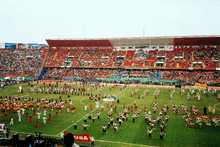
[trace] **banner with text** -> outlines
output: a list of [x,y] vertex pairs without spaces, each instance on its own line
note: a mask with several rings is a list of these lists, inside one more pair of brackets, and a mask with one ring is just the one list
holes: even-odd
[[195,83],[195,87],[207,87],[207,84],[201,84],[197,83],[196,85]]
[[16,49],[16,43],[5,43],[5,49]]
[[28,49],[38,49],[38,43],[28,43],[27,45]]
[[3,131],[3,126],[4,128],[5,124],[0,124],[0,131]]
[[[90,142],[90,134],[89,133],[87,134],[73,134],[75,139],[75,141],[86,142]],[[64,135],[68,134],[68,132],[64,131]]]

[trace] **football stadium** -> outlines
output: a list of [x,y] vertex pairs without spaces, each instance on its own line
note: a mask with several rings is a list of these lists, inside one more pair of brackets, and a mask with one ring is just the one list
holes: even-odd
[[97,0],[39,0],[35,1],[25,0],[20,1],[14,0],[0,0],[0,143],[0,147],[208,147],[220,147],[220,140],[220,41],[220,21],[217,17],[220,12],[220,0],[187,0],[183,1],[173,0],[166,1],[162,0],[113,0],[109,1]]
[[181,37],[163,37],[121,38],[72,40],[60,39],[46,39],[47,44],[5,43],[5,48],[0,49],[1,64],[0,76],[1,80],[0,99],[0,107],[2,111],[0,115],[1,145],[40,146],[67,146],[73,142],[81,146],[151,146],[219,146],[220,104],[219,86],[220,82],[219,74],[220,66],[219,60],[220,54],[220,36],[183,36]]

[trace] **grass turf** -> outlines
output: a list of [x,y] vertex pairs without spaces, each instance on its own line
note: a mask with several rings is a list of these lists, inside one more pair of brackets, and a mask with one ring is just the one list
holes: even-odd
[[[39,122],[40,128],[34,128],[37,119],[37,115],[33,116],[32,111],[27,109],[24,113],[28,112],[29,116],[32,116],[33,122],[30,124],[23,114],[22,117],[22,122],[18,123],[18,117],[17,113],[10,114],[6,111],[8,115],[9,119],[5,121],[2,113],[0,113],[0,123],[5,123],[7,127],[12,131],[30,133],[38,132],[40,131],[44,134],[52,135],[50,137],[59,137],[61,132],[66,129],[67,132],[78,134],[88,133],[95,138],[95,145],[100,146],[136,146],[140,145],[157,146],[220,146],[218,139],[219,137],[219,129],[216,129],[213,125],[209,130],[204,123],[201,129],[196,123],[194,128],[186,127],[186,123],[182,116],[181,104],[185,104],[189,109],[194,103],[199,111],[198,115],[203,115],[203,107],[213,106],[220,102],[210,93],[208,98],[201,90],[201,101],[197,101],[194,94],[190,102],[185,98],[188,92],[188,88],[181,99],[180,94],[180,89],[176,89],[172,100],[169,100],[169,88],[159,88],[160,92],[159,97],[155,100],[153,93],[156,88],[149,88],[150,91],[148,95],[143,98],[138,99],[138,94],[142,95],[146,89],[145,87],[139,87],[139,93],[131,97],[129,93],[138,87],[129,87],[120,92],[120,86],[118,86],[110,91],[108,87],[104,87],[100,93],[114,94],[120,99],[119,105],[115,102],[118,107],[117,112],[113,112],[114,121],[116,118],[116,114],[123,111],[123,102],[125,102],[126,107],[133,104],[134,102],[140,107],[141,113],[138,119],[133,124],[132,117],[131,117],[135,112],[130,112],[128,120],[118,127],[119,131],[120,132],[114,133],[113,126],[110,127],[105,134],[102,131],[102,125],[107,125],[109,108],[105,109],[100,115],[100,120],[96,119],[94,125],[92,121],[87,119],[87,125],[90,125],[85,133],[82,125],[83,121],[82,117],[92,111],[92,115],[96,117],[96,111],[99,112],[100,108],[97,110],[88,108],[86,112],[84,110],[84,105],[87,104],[88,106],[92,103],[95,107],[95,101],[89,101],[89,96],[70,95],[71,98],[76,109],[74,114],[68,113],[65,108],[63,112],[59,112],[59,117],[55,117],[55,112],[48,108],[46,118],[50,113],[52,116],[52,121],[47,120],[47,124],[43,124],[43,109],[41,108],[39,112],[41,113],[41,118]],[[148,139],[147,128],[151,125],[146,124],[144,118],[143,106],[147,104],[147,111],[152,110],[153,102],[159,103],[157,112],[152,114],[152,118],[156,119],[160,111],[165,103],[168,103],[170,108],[168,112],[169,120],[164,130],[164,140],[159,140],[160,127],[156,122],[155,129],[152,133],[152,139]],[[6,95],[22,97],[47,98],[59,99],[60,95],[58,94],[27,93],[30,86],[26,84],[21,85],[26,92],[23,94],[17,94],[19,85],[7,86],[4,90],[0,90],[0,95]],[[179,106],[180,114],[176,115],[172,114],[171,104],[175,104]],[[79,121],[77,127],[75,131],[73,127],[67,128],[72,125],[72,121]],[[11,116],[14,118],[14,126],[9,126]],[[220,112],[216,110],[215,116],[220,117]],[[92,94],[99,94],[95,87]],[[62,99],[67,99],[67,95],[61,95]],[[73,87],[80,87],[80,85],[70,85]],[[106,103],[101,100],[100,105],[102,104],[106,105]],[[208,115],[212,118],[212,114],[208,112]],[[215,107],[219,109],[220,104]],[[101,142],[104,140],[110,142]],[[122,144],[124,143],[133,143],[131,144]],[[195,122],[195,117],[193,117],[194,121]]]

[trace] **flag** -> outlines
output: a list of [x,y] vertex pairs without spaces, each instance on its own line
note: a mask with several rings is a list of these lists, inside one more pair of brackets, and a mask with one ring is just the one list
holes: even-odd
[[113,97],[115,100],[116,98],[116,96],[114,95],[110,96]]

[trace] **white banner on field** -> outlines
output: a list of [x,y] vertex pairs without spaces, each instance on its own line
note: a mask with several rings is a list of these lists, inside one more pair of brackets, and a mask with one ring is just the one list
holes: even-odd
[[4,128],[5,124],[0,124],[0,131],[3,131],[3,126]]

